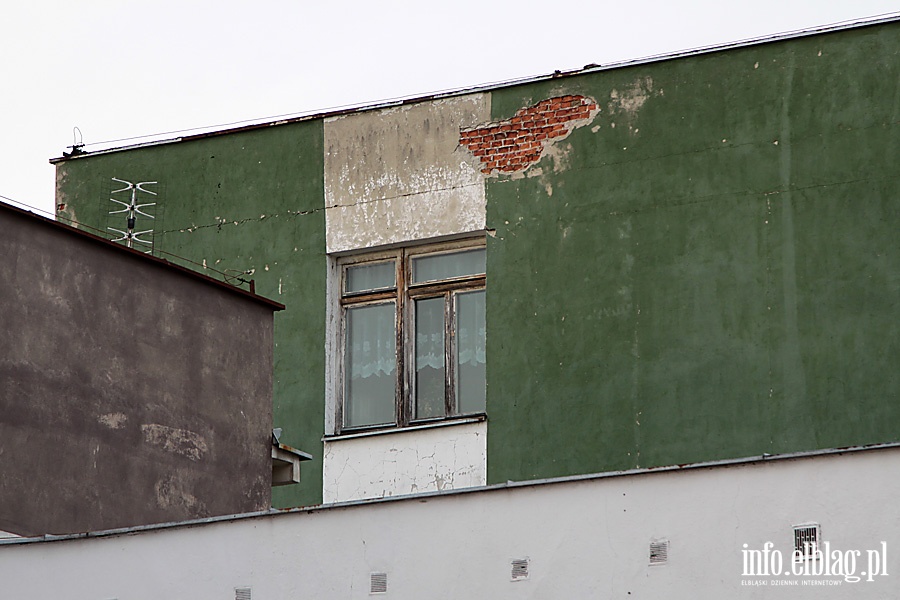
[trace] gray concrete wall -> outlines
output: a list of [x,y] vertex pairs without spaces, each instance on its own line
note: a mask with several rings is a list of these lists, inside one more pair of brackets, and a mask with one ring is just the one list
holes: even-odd
[[0,529],[20,534],[67,533],[260,510],[270,506],[270,444],[272,413],[273,303],[238,292],[27,213],[0,206],[0,412]]

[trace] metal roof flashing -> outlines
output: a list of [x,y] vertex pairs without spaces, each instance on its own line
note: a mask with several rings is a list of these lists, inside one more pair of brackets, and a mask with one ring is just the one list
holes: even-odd
[[50,164],[55,164],[104,154],[177,143],[289,124],[387,108],[482,92],[591,73],[683,58],[734,49],[877,25],[900,21],[900,12],[886,14],[758,37],[622,61],[606,65],[590,64],[582,68],[477,85],[469,87],[448,90],[326,110],[321,110],[276,118],[250,119],[241,122],[248,124],[237,127],[217,125],[182,131],[211,130],[202,133],[172,138],[149,140],[157,135],[139,136],[131,139],[148,139],[149,141],[124,146],[104,148],[96,151],[84,151],[49,159]]

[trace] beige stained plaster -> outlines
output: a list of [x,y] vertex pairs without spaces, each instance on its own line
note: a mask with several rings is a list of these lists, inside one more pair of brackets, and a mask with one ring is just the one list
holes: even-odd
[[327,252],[336,253],[462,234],[482,230],[485,222],[484,179],[470,154],[458,145],[460,129],[473,127],[490,119],[490,95],[472,94],[465,96],[331,118],[325,121],[325,187]]

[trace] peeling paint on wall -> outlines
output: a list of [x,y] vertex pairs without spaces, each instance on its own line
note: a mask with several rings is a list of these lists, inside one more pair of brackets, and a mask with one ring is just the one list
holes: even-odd
[[108,413],[98,416],[98,422],[112,429],[120,429],[124,427],[128,417],[123,413]]
[[200,434],[187,430],[175,428],[159,424],[142,424],[141,429],[146,442],[160,447],[166,451],[182,455],[194,461],[198,460],[207,452],[208,448],[206,441]]
[[[636,79],[632,84],[621,90],[615,89],[611,90],[608,111],[611,117],[622,115],[631,133],[638,133],[633,127],[633,122],[642,106],[653,96],[662,96],[664,93],[662,89],[654,89],[653,79],[649,76],[644,76]],[[612,127],[616,127],[613,122]]]
[[324,459],[323,500],[327,503],[481,486],[486,484],[486,423],[481,422],[412,431],[399,431],[382,435],[326,442]]
[[600,109],[592,98],[576,95],[567,95],[547,99],[527,108],[520,109],[511,119],[460,131],[459,144],[469,149],[481,161],[481,173],[488,175],[498,173],[513,173],[525,170],[539,160],[554,143],[568,137],[574,129],[586,125],[592,121]]
[[187,509],[195,514],[203,515],[207,513],[205,504],[184,488],[184,484],[173,476],[167,476],[157,482],[154,490],[156,495],[157,505],[161,508],[167,509],[175,507]]
[[470,128],[490,118],[490,95],[473,94],[462,97],[330,118],[324,122],[326,235],[328,252],[342,252],[483,230],[485,218],[484,182],[469,154],[457,145],[460,128]]
[[56,216],[57,220],[78,228],[79,224],[76,217],[74,209],[70,204],[67,192],[68,176],[68,170],[65,164],[57,165],[55,184],[55,199],[57,207]]

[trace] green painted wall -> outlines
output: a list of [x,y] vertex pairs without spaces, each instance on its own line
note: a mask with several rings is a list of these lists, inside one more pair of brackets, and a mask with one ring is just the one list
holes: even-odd
[[493,117],[503,119],[544,98],[570,93],[594,97],[604,108],[592,125],[578,129],[539,164],[541,176],[488,180],[488,227],[497,231],[488,241],[488,457],[489,483],[900,440],[900,181],[897,169],[900,105],[900,26],[894,23],[504,89],[492,92]]
[[[324,428],[324,362],[326,257],[324,234],[322,121],[312,121],[172,144],[161,145],[67,161],[58,165],[58,203],[67,206],[59,215],[93,227],[105,227],[110,177],[134,181],[160,180],[163,233],[156,238],[156,249],[220,270],[253,271],[257,293],[285,304],[287,309],[275,314],[274,426],[284,428],[283,442],[313,454],[315,461],[303,464],[301,485],[274,488],[273,505],[281,507],[321,503],[322,439]],[[167,253],[160,256],[179,263]],[[240,373],[222,373],[231,378]],[[202,271],[197,264],[185,264]]]
[[[488,178],[488,483],[900,440],[900,186],[896,166],[900,105],[900,25],[892,23],[506,88],[491,91],[493,117],[503,119],[543,99],[566,94],[590,95],[603,107],[595,122],[574,131],[523,177]],[[59,165],[59,202],[67,205],[62,214],[83,223],[103,224],[109,178],[160,179],[165,206],[160,249],[221,269],[253,270],[258,292],[288,305],[276,318],[275,425],[285,427],[285,441],[316,456],[298,489],[276,490],[277,507],[321,501],[321,442],[324,418],[325,281],[322,120],[70,160]]]

